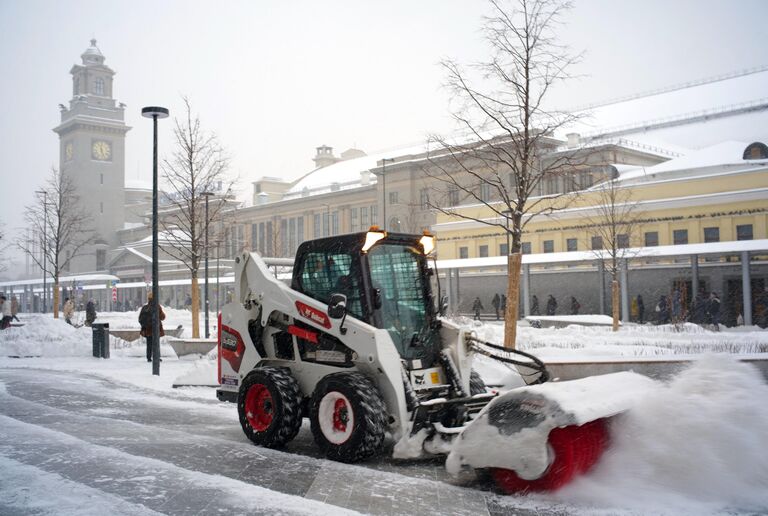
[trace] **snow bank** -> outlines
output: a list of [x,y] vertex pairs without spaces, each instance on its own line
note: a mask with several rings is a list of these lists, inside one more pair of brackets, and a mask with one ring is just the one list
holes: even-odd
[[768,512],[768,447],[765,440],[768,435],[768,387],[756,369],[725,355],[704,357],[667,384],[650,393],[628,413],[616,420],[611,431],[613,445],[592,473],[557,493],[556,497],[563,501],[636,508],[648,512],[669,512],[677,514],[701,514],[736,508],[742,511]]

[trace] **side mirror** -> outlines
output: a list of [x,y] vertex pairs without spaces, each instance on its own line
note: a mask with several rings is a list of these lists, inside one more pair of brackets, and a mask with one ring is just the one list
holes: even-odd
[[339,319],[343,318],[346,314],[346,309],[347,297],[343,294],[335,293],[331,295],[331,297],[328,306],[327,312],[330,318],[335,319]]
[[382,296],[381,289],[376,287],[373,291],[373,301],[374,309],[380,309],[382,306]]

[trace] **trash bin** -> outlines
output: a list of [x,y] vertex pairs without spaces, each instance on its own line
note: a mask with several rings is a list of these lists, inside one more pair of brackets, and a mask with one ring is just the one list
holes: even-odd
[[109,323],[98,323],[94,322],[92,325],[93,356],[99,358],[109,358]]

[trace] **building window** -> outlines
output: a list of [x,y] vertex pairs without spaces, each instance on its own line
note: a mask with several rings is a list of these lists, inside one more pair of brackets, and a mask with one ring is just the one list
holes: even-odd
[[462,259],[467,259],[468,257],[468,247],[460,247],[459,250],[459,258]]
[[421,207],[425,210],[429,208],[429,191],[427,188],[424,188],[420,189],[420,203]]
[[489,248],[488,245],[480,245],[479,248],[479,257],[488,257]]
[[258,236],[258,226],[256,223],[252,223],[254,224],[251,224],[251,249],[253,250],[257,250]]
[[339,233],[339,215],[338,211],[334,211],[332,214],[331,221],[331,234],[334,235],[338,235]]
[[266,254],[270,257],[274,256],[274,236],[273,225],[272,221],[267,221],[266,226]]
[[104,80],[101,78],[96,78],[95,82],[94,83],[94,94],[97,95],[103,96],[104,95],[105,85]]
[[100,202],[100,213],[102,214],[104,213],[103,208],[103,202]]
[[447,194],[448,194],[448,206],[457,206],[459,203],[459,192],[457,187],[449,187]]
[[368,207],[361,207],[360,210],[361,231],[365,231],[367,230],[369,226]]
[[704,230],[704,243],[720,242],[719,227],[705,227]]
[[753,228],[752,224],[747,224],[745,225],[736,225],[737,235],[737,240],[753,240]]
[[491,185],[483,181],[480,185],[480,198],[483,202],[487,202],[491,200],[491,195],[492,191],[491,189]]
[[[378,206],[373,204],[370,208],[370,220],[372,225],[378,223]],[[367,224],[364,228],[366,231],[369,227]],[[381,226],[384,226],[383,220]]]
[[288,248],[287,250],[290,256],[291,255],[295,254],[295,250],[297,245],[296,240],[296,218],[290,218],[288,222]]
[[543,241],[543,252],[546,253],[553,253],[554,251],[554,241],[552,240],[547,240]]
[[262,255],[264,255],[266,249],[265,244],[265,225],[264,221],[259,223],[258,240],[258,252]]
[[103,185],[104,183],[104,176],[102,172],[100,175],[100,184]]
[[351,208],[350,213],[351,226],[351,230],[352,232],[356,232],[360,230],[358,226],[359,221],[358,220],[358,208]]
[[646,247],[657,246],[659,245],[658,232],[654,231],[655,232],[645,232],[644,237],[644,244]]
[[567,250],[569,252],[573,252],[578,250],[577,238],[568,238],[566,241],[567,246],[566,244]]
[[603,249],[603,241],[602,236],[592,236],[591,239],[591,249],[594,250],[599,250]]
[[106,265],[106,250],[100,249],[101,250],[96,250],[96,269],[99,270],[104,270]]
[[389,229],[390,231],[399,232],[401,231],[401,222],[399,218],[397,217],[392,217],[390,220],[389,225]]
[[676,245],[688,244],[688,231],[685,229],[681,229],[679,230],[673,230],[673,244]]
[[329,236],[330,232],[330,215],[327,211],[322,214],[322,234],[324,237]]
[[287,255],[287,247],[289,238],[288,229],[288,219],[280,219],[280,230],[277,236],[278,240],[279,256],[283,257]]
[[629,235],[627,234],[618,234],[617,237],[617,247],[621,249],[624,249],[629,248]]
[[313,224],[314,228],[313,232],[314,238],[320,238],[322,233],[320,214],[314,214],[313,219]]
[[509,247],[507,243],[504,243],[499,245],[499,255],[502,256],[507,256],[509,253]]
[[303,243],[304,241],[304,218],[305,217],[301,216],[297,218],[297,246]]
[[389,192],[388,196],[389,198],[389,205],[393,205],[398,203],[398,193],[399,192],[395,191],[393,192]]
[[529,242],[523,242],[521,246],[522,255],[523,254],[531,254],[531,243]]

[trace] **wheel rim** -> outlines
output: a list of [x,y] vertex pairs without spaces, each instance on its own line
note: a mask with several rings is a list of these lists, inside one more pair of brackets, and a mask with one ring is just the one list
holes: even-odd
[[267,387],[263,384],[254,384],[248,391],[245,402],[246,416],[248,422],[255,432],[262,432],[268,429],[272,422],[274,415],[274,407],[272,397]]
[[328,393],[321,399],[318,410],[318,421],[321,431],[326,439],[331,443],[337,445],[342,444],[348,440],[352,433],[355,423],[354,413],[350,402],[348,398],[337,391],[333,391]]

